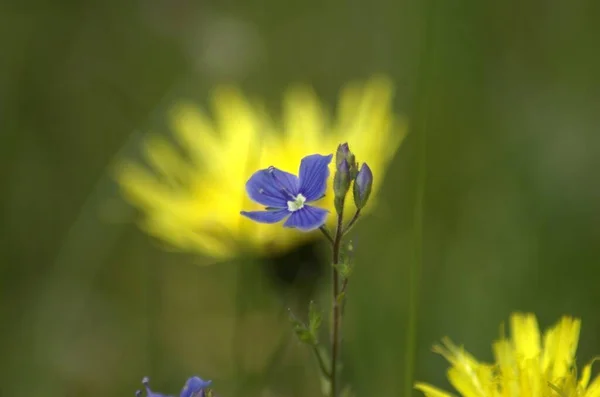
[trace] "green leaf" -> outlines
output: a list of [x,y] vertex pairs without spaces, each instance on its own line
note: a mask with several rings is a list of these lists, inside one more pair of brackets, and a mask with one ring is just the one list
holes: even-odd
[[311,331],[305,324],[298,320],[291,310],[289,310],[289,318],[292,325],[293,330],[300,341],[300,342],[311,345],[316,345],[317,341],[315,335]]
[[306,343],[304,344],[312,345],[316,344],[316,340],[315,340],[314,336],[308,329],[304,328],[305,329],[296,329],[296,334],[301,342]]
[[348,279],[351,275],[353,271],[353,267],[348,260],[343,260],[342,262],[336,265],[335,266],[341,277],[345,279]]
[[316,341],[318,339],[317,337],[322,321],[322,312],[318,308],[314,301],[311,301],[309,305],[309,329]]

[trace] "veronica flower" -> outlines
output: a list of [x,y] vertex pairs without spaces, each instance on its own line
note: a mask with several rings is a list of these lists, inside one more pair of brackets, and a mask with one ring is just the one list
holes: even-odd
[[273,167],[255,172],[246,184],[246,191],[252,200],[267,207],[267,211],[242,211],[241,214],[255,221],[262,223],[276,223],[286,218],[285,227],[296,228],[303,231],[311,231],[323,225],[328,214],[327,210],[308,205],[308,203],[313,202],[323,197],[326,191],[329,172],[328,166],[332,159],[332,155],[326,156],[315,154],[303,158],[300,165],[299,177]]
[[[207,392],[207,388],[212,384],[212,381],[205,381],[195,375],[187,380],[180,394],[180,397],[205,397]],[[159,393],[156,393],[152,391],[149,385],[149,378],[144,376],[142,383],[146,390],[146,397],[170,397]],[[136,391],[136,397],[141,397],[142,391]]]
[[213,382],[209,380],[205,381],[195,375],[187,380],[180,394],[180,397],[205,397],[206,390]]
[[[583,367],[582,371],[578,374],[575,361],[581,323],[579,319],[565,316],[555,325],[541,335],[534,314],[513,314],[511,318],[512,339],[503,337],[493,344],[495,363],[485,363],[477,360],[462,348],[455,345],[448,339],[443,340],[443,346],[436,346],[434,350],[444,356],[451,364],[448,374],[449,381],[462,397],[600,397],[600,376],[595,376],[591,383],[591,363]],[[451,394],[425,383],[417,383],[416,388],[422,391],[428,397],[451,397]]]
[[[244,186],[256,169],[266,169],[273,164],[282,172],[295,173],[302,158],[311,153],[333,153],[340,142],[348,142],[361,162],[367,162],[377,177],[373,184],[370,201],[363,213],[373,208],[379,188],[383,182],[386,167],[405,136],[406,124],[392,112],[393,84],[388,78],[377,76],[364,83],[350,83],[342,89],[335,114],[328,112],[312,89],[306,86],[294,86],[284,94],[281,116],[274,117],[259,101],[248,101],[236,86],[218,86],[211,97],[212,111],[210,115],[197,105],[185,100],[176,101],[169,110],[167,124],[173,135],[151,134],[144,138],[141,160],[124,159],[117,164],[116,177],[125,197],[140,210],[140,225],[147,233],[160,239],[173,249],[203,254],[218,259],[230,258],[249,248],[257,254],[283,254],[304,243],[321,237],[318,232],[302,233],[286,228],[277,228],[240,217],[240,209],[251,211],[264,210],[264,205],[248,199]],[[288,218],[288,225],[309,225],[301,221],[304,213],[323,220],[323,211],[306,210]],[[333,186],[329,183],[324,193],[332,200],[323,200],[323,208],[333,211]],[[284,216],[282,212],[265,214],[262,218]],[[298,201],[290,200],[295,206],[301,206],[301,197],[295,195]],[[334,216],[325,221],[334,227]],[[329,169],[334,170],[335,164],[329,164]]]

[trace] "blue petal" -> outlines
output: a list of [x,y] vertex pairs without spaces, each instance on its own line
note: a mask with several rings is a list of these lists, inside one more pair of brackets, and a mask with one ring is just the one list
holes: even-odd
[[[249,196],[253,201],[266,206],[283,208],[287,208],[287,201],[290,200],[290,194],[295,195],[298,189],[298,178],[293,175],[274,168],[256,171],[246,183],[246,190]],[[286,193],[284,189],[288,189],[289,193]]]
[[291,213],[286,209],[276,209],[278,210],[260,211],[241,211],[241,215],[245,216],[257,222],[262,223],[266,223],[270,224],[279,222]]
[[329,211],[324,209],[307,205],[306,205],[301,209],[293,212],[284,224],[285,227],[296,228],[302,231],[309,231],[317,229],[325,223]]
[[278,169],[274,167],[270,167],[267,171],[271,172],[274,178],[276,186],[280,188],[282,187],[288,192],[295,197],[299,192],[299,180],[297,176],[287,172]]
[[180,397],[193,397],[200,396],[200,394],[203,390],[211,385],[213,381],[205,381],[198,377],[195,376],[188,379],[185,385],[180,394]]
[[299,173],[300,187],[299,191],[306,198],[307,202],[315,201],[323,196],[327,187],[327,181],[329,174],[329,170],[328,166],[332,159],[332,155],[324,156],[315,154],[304,157],[301,162]]

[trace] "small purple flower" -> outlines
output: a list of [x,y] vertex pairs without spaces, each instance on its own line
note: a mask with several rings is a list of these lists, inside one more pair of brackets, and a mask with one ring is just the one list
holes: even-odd
[[257,222],[264,223],[276,223],[288,217],[283,227],[296,228],[303,231],[310,231],[318,228],[323,225],[328,214],[328,210],[306,205],[323,197],[327,187],[327,180],[329,176],[329,165],[332,159],[332,155],[326,156],[315,154],[304,157],[301,161],[299,172],[299,177],[272,167],[255,172],[246,183],[246,191],[252,200],[267,207],[265,211],[242,211],[241,214]]
[[180,394],[180,397],[204,397],[204,389],[208,388],[212,384],[211,380],[205,381],[198,377],[195,376],[188,379]]
[[[212,383],[212,381],[205,381],[198,377],[195,376],[188,379],[180,394],[180,397],[205,397],[205,389],[209,387]],[[153,392],[149,386],[149,377],[144,377],[141,383],[145,386],[146,392],[146,397],[171,397],[162,394]],[[139,390],[136,393],[136,397],[141,397],[143,392]]]

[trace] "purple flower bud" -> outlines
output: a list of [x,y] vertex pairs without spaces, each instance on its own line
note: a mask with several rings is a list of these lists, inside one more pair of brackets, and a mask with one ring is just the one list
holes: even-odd
[[338,146],[336,154],[336,172],[334,176],[333,188],[334,192],[334,202],[337,214],[341,214],[343,210],[343,203],[352,181],[351,164],[349,160],[353,161],[354,156],[350,151],[347,143],[343,143]]
[[206,381],[203,380],[199,377],[195,376],[188,379],[180,394],[180,397],[202,397],[204,394],[204,389],[208,388],[212,383],[210,380]]
[[348,162],[344,159],[342,161],[338,162],[337,161],[336,168],[337,172],[343,173],[345,174],[349,174],[349,166]]
[[339,145],[338,146],[336,154],[336,165],[339,170],[340,164],[340,163],[344,161],[345,160],[347,161],[348,156],[352,153],[350,152],[348,143],[344,143]]
[[[180,394],[180,397],[205,397],[205,389],[209,387],[212,383],[212,381],[205,381],[198,377],[195,376],[188,379]],[[146,392],[146,397],[169,397],[162,394],[153,392],[150,388],[149,383],[149,377],[144,377],[141,383],[145,386]],[[142,397],[143,392],[139,390],[136,393],[136,397]]]
[[339,170],[343,162],[346,163],[349,171],[350,179],[351,181],[355,178],[358,171],[357,166],[355,155],[350,151],[348,143],[343,143],[338,146],[336,153],[336,168]]
[[357,209],[362,209],[366,205],[370,195],[372,187],[373,181],[373,175],[369,167],[366,163],[363,163],[358,173],[354,182],[353,190],[354,200]]

